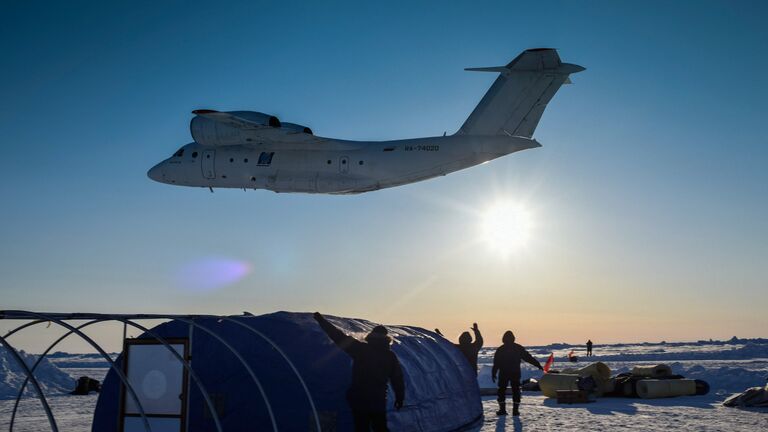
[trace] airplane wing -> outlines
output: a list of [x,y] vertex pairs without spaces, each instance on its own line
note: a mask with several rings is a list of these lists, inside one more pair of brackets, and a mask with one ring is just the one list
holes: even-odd
[[197,116],[192,119],[190,128],[193,139],[200,144],[217,146],[232,145],[291,143],[304,143],[320,141],[322,139],[313,135],[311,130],[303,126],[288,123],[282,124],[277,117],[262,113],[249,111],[241,111],[223,112],[207,109],[200,109],[191,112]]

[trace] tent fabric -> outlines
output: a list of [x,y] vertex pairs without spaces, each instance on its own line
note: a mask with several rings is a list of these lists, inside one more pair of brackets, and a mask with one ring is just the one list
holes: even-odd
[[[397,412],[393,407],[394,397],[390,388],[388,403],[388,421],[391,430],[440,432],[460,430],[482,418],[482,407],[476,377],[466,360],[454,345],[429,330],[408,326],[386,326],[394,340],[392,348],[402,364],[406,388],[405,407]],[[351,376],[351,359],[325,335],[309,313],[279,312],[260,316],[232,316],[238,321],[264,334],[283,351],[293,363],[307,386],[319,415],[322,430],[352,431],[352,418],[345,397]],[[254,382],[239,360],[219,340],[199,329],[195,329],[191,341],[191,365],[214,401],[224,431],[257,430],[272,430],[266,404]],[[212,331],[235,348],[247,362],[260,381],[274,414],[278,430],[315,431],[315,419],[307,396],[297,376],[283,357],[266,341],[247,329],[235,323],[207,317],[195,319],[195,323]],[[111,370],[105,379],[94,415],[93,431],[117,432],[121,382]],[[215,431],[215,424],[198,387],[189,380],[188,431]],[[377,324],[364,320],[327,316],[328,320],[345,332],[361,340]],[[164,338],[188,338],[190,330],[189,324],[175,319],[151,329]],[[122,365],[122,354],[117,361]]]

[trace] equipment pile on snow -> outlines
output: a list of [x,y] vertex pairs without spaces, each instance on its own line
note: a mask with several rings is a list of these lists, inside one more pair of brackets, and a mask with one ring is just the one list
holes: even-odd
[[82,376],[78,378],[76,386],[74,390],[69,393],[72,395],[88,395],[91,391],[98,393],[101,389],[101,384],[99,380],[94,379],[87,376]]
[[629,373],[623,373],[612,377],[610,368],[602,362],[596,362],[580,369],[565,369],[559,372],[553,371],[544,375],[538,383],[544,396],[553,398],[558,396],[558,391],[586,391],[589,395],[597,397],[603,396],[640,398],[659,398],[692,395],[706,395],[709,391],[709,386],[705,381],[699,380],[686,379],[680,375],[673,375],[670,367],[662,364],[651,366],[637,366]]
[[742,393],[736,394],[730,397],[723,402],[723,406],[734,407],[768,407],[768,384],[764,387],[755,387],[749,388]]

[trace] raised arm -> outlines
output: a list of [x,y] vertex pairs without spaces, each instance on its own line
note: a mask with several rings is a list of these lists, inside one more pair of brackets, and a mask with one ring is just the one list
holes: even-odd
[[539,361],[534,358],[526,349],[521,346],[520,345],[521,354],[521,358],[528,363],[541,370],[543,369]]
[[352,337],[347,335],[331,323],[323,316],[319,312],[315,312],[313,316],[321,328],[329,337],[333,342],[348,354],[353,355],[357,346],[362,343]]
[[477,350],[479,351],[483,346],[484,341],[482,336],[479,330],[477,323],[474,323],[472,329],[474,333],[475,337],[474,345]]

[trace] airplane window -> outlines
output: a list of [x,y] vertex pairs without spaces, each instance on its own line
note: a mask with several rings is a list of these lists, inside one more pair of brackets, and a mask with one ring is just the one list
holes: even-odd
[[359,161],[359,165],[363,165],[365,163],[362,161],[363,160]]
[[346,164],[347,163],[346,159],[342,159],[342,164]]
[[229,159],[230,163],[234,162],[234,158],[231,158]]
[[173,154],[174,157],[180,157],[182,156],[184,152],[184,148],[182,148]]
[[192,155],[193,158],[195,158],[199,155],[198,154],[197,152],[193,152]]
[[243,161],[244,163],[248,163],[248,159],[246,158],[244,158]]
[[333,162],[331,160],[327,160],[327,164],[331,165],[330,164]]

